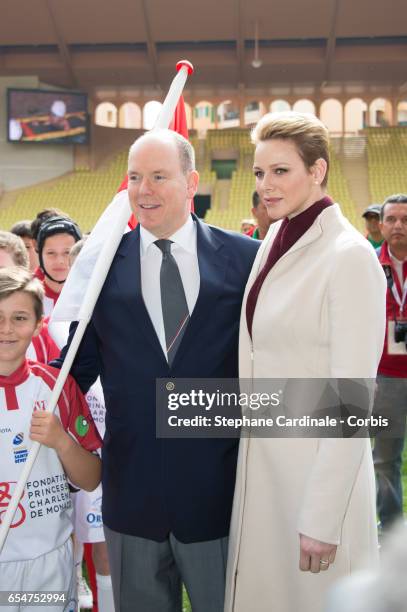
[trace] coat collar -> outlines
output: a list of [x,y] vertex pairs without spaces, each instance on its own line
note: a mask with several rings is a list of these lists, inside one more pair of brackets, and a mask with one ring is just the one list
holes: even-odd
[[[342,213],[338,204],[334,204],[323,210],[311,226],[299,239],[278,261],[276,265],[290,255],[314,242],[319,239],[322,234],[328,230],[332,223],[343,223],[344,219]],[[282,221],[278,221],[273,227],[273,230],[266,239],[267,243],[263,252],[260,264],[259,269],[263,266],[272,243],[277,233]]]

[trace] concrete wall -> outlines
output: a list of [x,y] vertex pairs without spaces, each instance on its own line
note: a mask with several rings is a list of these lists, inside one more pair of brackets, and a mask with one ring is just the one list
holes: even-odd
[[0,77],[0,183],[6,191],[28,186],[52,179],[73,170],[74,166],[74,145],[54,145],[34,143],[7,143],[7,97],[6,93],[8,87],[27,88],[36,88],[51,89],[52,87],[41,85],[36,77]]
[[93,169],[98,168],[100,164],[113,155],[125,149],[128,149],[131,145],[145,130],[114,128],[105,127],[93,124],[91,127],[91,133],[90,166]]

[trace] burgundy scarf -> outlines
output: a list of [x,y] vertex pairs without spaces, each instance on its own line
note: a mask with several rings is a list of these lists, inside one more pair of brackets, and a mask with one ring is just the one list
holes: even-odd
[[304,211],[291,219],[285,218],[281,224],[270,250],[265,264],[257,277],[248,294],[246,306],[246,313],[247,325],[250,336],[252,336],[252,327],[253,319],[258,297],[262,286],[268,274],[274,265],[298,240],[311,226],[324,209],[332,205],[333,201],[328,195],[316,202]]

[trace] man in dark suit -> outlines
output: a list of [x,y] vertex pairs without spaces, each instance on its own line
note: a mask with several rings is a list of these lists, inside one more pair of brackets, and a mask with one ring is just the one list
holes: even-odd
[[181,592],[182,581],[186,586],[194,612],[222,612],[228,535],[234,487],[238,439],[165,439],[156,437],[155,382],[157,378],[225,378],[238,376],[238,329],[243,292],[259,243],[241,235],[205,225],[190,213],[190,205],[198,184],[193,148],[183,137],[169,130],[146,133],[134,143],[129,153],[128,190],[132,209],[139,222],[137,229],[123,236],[71,372],[85,391],[100,373],[106,404],[106,431],[103,453],[103,514],[117,611],[158,612],[178,612],[182,610]]

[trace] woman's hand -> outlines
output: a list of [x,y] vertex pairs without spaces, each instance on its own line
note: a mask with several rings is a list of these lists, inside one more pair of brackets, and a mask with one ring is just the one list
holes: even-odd
[[302,534],[300,534],[300,562],[299,566],[301,571],[310,571],[313,573],[318,573],[321,571],[326,571],[333,562],[334,562],[337,548],[337,546],[319,541]]

